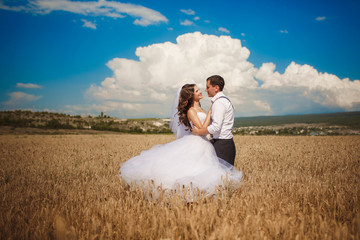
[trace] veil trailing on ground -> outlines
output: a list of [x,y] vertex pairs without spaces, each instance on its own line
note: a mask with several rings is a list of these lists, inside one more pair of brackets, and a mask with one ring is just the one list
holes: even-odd
[[176,136],[177,140],[178,139],[186,135],[190,134],[190,132],[185,130],[187,129],[186,128],[184,124],[181,124],[179,120],[178,109],[177,109],[179,101],[180,94],[182,87],[180,87],[177,91],[172,108],[171,118],[170,127],[172,131]]

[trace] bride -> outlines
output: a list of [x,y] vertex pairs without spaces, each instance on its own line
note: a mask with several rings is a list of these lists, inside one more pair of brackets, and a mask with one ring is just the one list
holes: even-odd
[[[239,183],[242,177],[242,172],[237,170],[231,165],[225,161],[217,157],[213,146],[206,136],[194,136],[191,132],[192,127],[205,128],[210,124],[211,108],[207,114],[200,106],[200,101],[203,97],[199,88],[194,84],[186,84],[178,91],[174,104],[171,125],[172,130],[176,135],[176,140],[163,145],[158,145],[148,150],[141,152],[141,154],[130,159],[123,164],[120,169],[120,176],[127,184],[135,184],[148,191],[150,187],[159,186],[165,190],[176,190],[180,188],[193,189],[198,189],[207,196],[215,193],[217,187],[230,183],[235,184]],[[148,184],[150,180],[152,184]]]

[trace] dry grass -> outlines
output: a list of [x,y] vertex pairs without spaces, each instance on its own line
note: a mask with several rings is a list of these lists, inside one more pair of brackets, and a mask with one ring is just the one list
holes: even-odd
[[116,177],[121,163],[156,144],[170,142],[174,137],[169,135],[99,135],[57,136],[0,136],[0,205],[1,209],[0,222],[0,239],[192,239],[360,239],[360,136],[328,137],[264,137],[236,136],[235,140],[237,148],[236,167],[242,170],[245,176],[241,187],[234,192],[230,192],[221,198],[205,199],[189,205],[177,197],[151,202],[145,199],[139,190],[131,191]]

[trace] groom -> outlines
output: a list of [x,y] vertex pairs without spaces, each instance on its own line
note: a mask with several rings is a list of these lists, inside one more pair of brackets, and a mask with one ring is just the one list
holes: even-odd
[[232,104],[228,98],[224,95],[223,90],[225,83],[223,78],[219,75],[215,75],[208,78],[206,82],[206,91],[211,99],[212,104],[211,123],[207,128],[203,129],[198,129],[196,128],[192,129],[194,135],[205,135],[210,133],[213,137],[213,143],[217,156],[222,159],[233,165],[235,159],[236,151],[232,133],[234,121],[234,109]]

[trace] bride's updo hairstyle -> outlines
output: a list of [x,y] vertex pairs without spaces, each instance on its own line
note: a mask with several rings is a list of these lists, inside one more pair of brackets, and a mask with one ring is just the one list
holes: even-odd
[[178,107],[178,108],[179,122],[185,125],[187,129],[187,130],[191,130],[191,126],[187,116],[187,112],[192,105],[194,101],[194,90],[195,84],[185,84],[182,88],[180,92]]

